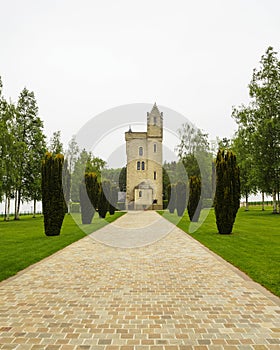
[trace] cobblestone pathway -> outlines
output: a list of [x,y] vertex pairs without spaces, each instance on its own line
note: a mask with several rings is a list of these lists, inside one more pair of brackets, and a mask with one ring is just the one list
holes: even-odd
[[[256,284],[244,277],[228,264],[218,258],[180,230],[175,226],[167,236],[150,245],[137,248],[125,249],[108,246],[88,237],[77,242],[10,279],[0,283],[0,349],[53,349],[159,350],[256,349],[280,349],[280,314],[279,299],[264,291]],[[158,214],[151,212],[142,212],[137,219],[146,223],[143,233],[147,228],[147,218],[152,221],[158,219]],[[133,226],[132,213],[121,217],[120,226],[128,228]],[[112,233],[112,225],[107,230]],[[106,229],[102,229],[102,234],[106,234]]]

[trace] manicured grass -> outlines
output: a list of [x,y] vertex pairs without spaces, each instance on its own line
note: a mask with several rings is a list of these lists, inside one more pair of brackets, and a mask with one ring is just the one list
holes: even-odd
[[41,216],[34,218],[30,216],[24,216],[18,221],[0,222],[0,281],[14,275],[19,271],[31,265],[52,254],[70,244],[86,236],[86,233],[90,233],[104,226],[108,223],[113,221],[125,213],[120,212],[116,212],[113,216],[107,215],[106,220],[99,219],[96,213],[91,225],[82,225],[80,229],[73,219],[71,215],[66,215],[63,224],[60,236],[47,237],[44,233],[43,222],[43,217]]
[[[252,207],[247,213],[242,207],[238,212],[232,235],[221,235],[217,233],[214,210],[211,209],[208,216],[202,225],[194,232],[189,234],[204,245],[237,267],[248,275],[255,281],[264,286],[276,295],[280,297],[280,215],[272,215],[272,208],[268,208],[264,211],[260,211],[260,207]],[[188,233],[190,222],[186,211],[184,215],[177,225],[181,229]],[[164,217],[174,223],[179,219],[176,214],[171,214],[165,211]],[[164,213],[161,210],[160,214]]]

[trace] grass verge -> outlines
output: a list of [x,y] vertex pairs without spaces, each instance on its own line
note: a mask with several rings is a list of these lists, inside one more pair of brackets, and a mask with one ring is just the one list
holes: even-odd
[[[35,218],[31,216],[24,216],[18,221],[0,222],[0,239],[1,243],[0,256],[0,281],[14,275],[19,271],[43,259],[72,243],[86,236],[86,234],[93,232],[113,221],[124,214],[123,212],[116,212],[113,216],[107,215],[105,220],[99,219],[96,213],[91,225],[78,226],[73,219],[71,215],[66,215],[63,224],[60,236],[47,237],[44,233],[43,217],[39,216]],[[80,219],[74,218],[78,221]]]
[[238,212],[232,234],[228,235],[222,235],[218,234],[215,220],[214,209],[210,210],[209,214],[203,223],[199,226],[195,232],[191,233],[188,232],[190,223],[187,211],[179,222],[176,214],[171,214],[166,211],[159,211],[160,215],[164,213],[165,218],[174,223],[178,222],[177,226],[217,254],[247,274],[255,281],[259,283],[276,295],[280,297],[280,215],[272,215],[272,210],[268,209],[262,212],[259,207],[254,207],[246,212],[242,207]]

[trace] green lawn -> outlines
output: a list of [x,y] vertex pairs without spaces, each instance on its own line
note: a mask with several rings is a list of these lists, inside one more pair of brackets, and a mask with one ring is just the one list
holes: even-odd
[[[47,237],[44,233],[43,222],[43,217],[39,216],[34,219],[30,216],[21,216],[20,221],[12,221],[7,222],[1,221],[0,224],[0,281],[14,275],[19,271],[54,253],[68,245],[86,236],[86,233],[90,233],[104,226],[108,223],[113,221],[125,213],[117,211],[113,216],[107,215],[106,220],[99,219],[96,213],[91,225],[81,225],[82,231],[76,224],[71,215],[66,215],[63,224],[60,236]],[[75,217],[75,219],[80,220]]]
[[[276,295],[280,297],[280,215],[273,215],[271,207],[262,212],[259,207],[252,207],[247,213],[242,207],[238,212],[232,235],[221,235],[217,233],[214,211],[215,210],[211,209],[208,216],[202,225],[194,232],[190,235],[207,247],[237,267],[248,275],[254,280],[264,286]],[[188,232],[190,222],[186,211],[185,214],[177,225],[181,229]],[[177,214],[170,214],[165,211],[163,216],[175,224],[178,219]],[[163,214],[163,210],[158,213]]]

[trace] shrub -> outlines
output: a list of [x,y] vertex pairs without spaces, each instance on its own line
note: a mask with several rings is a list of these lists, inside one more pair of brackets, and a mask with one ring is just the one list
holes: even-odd
[[170,184],[168,187],[168,208],[170,213],[174,213],[174,212],[176,208],[176,188],[174,184]]
[[81,211],[82,223],[85,224],[90,224],[94,215],[96,208],[98,204],[99,190],[99,185],[98,181],[97,174],[93,172],[86,172],[84,176],[84,183],[80,184],[79,190],[80,196]]
[[103,180],[102,185],[100,188],[100,193],[99,198],[98,211],[99,215],[101,218],[105,218],[107,213],[109,209],[109,202],[107,198],[109,198],[110,192],[110,182],[108,181],[104,181]]
[[227,152],[219,150],[217,155],[216,162],[216,191],[214,203],[217,227],[220,234],[231,234],[236,215],[240,205],[240,187],[239,168],[236,162],[236,157],[231,151],[227,151]]
[[115,212],[117,204],[118,196],[118,188],[115,186],[111,186],[110,190],[109,207],[109,211],[110,215],[113,215]]
[[64,156],[61,154],[56,154],[54,157],[51,153],[47,152],[42,162],[42,201],[44,220],[44,228],[46,236],[56,236],[60,234],[61,227],[64,219],[66,208],[62,184],[62,172],[64,160]]
[[176,184],[176,207],[178,216],[183,216],[186,206],[186,184],[180,181]]
[[97,209],[99,201],[99,191],[100,185],[98,181],[98,177],[96,173],[94,172],[88,172],[90,173],[85,173],[85,177],[84,178],[86,189],[88,196],[89,199],[95,211]]
[[81,183],[79,186],[79,192],[81,211],[81,216],[82,224],[91,224],[95,211],[93,206],[89,198],[86,187],[85,183]]
[[201,210],[201,181],[199,177],[197,176],[191,176],[189,182],[189,196],[187,208],[190,220],[193,222],[197,222],[199,218]]

